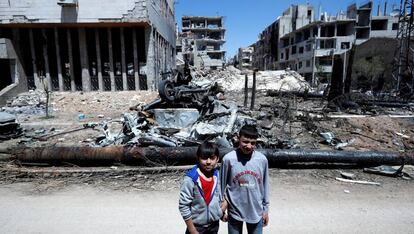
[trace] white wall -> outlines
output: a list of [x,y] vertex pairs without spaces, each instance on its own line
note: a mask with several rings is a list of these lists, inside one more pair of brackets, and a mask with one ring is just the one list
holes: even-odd
[[[13,16],[23,16],[29,20],[38,23],[60,23],[62,18],[62,7],[57,4],[58,0],[0,0],[0,20],[4,23],[10,22],[13,18]],[[121,19],[126,14],[134,9],[136,3],[142,2],[146,2],[146,0],[116,0],[78,0],[77,17],[78,15],[77,22],[97,22],[101,19]]]

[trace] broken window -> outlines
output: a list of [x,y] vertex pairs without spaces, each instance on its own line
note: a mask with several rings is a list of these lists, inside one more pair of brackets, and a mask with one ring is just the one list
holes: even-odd
[[392,26],[392,30],[398,30],[399,26],[398,27],[398,23],[393,23]]
[[289,46],[289,39],[287,38],[283,39],[282,40],[282,46],[285,47]]
[[332,64],[332,58],[327,56],[328,57],[323,57],[319,58],[319,62],[318,62],[320,66],[331,66]]
[[297,47],[296,46],[292,46],[292,54],[296,54],[297,50]]
[[327,39],[325,40],[320,40],[320,49],[331,49],[335,48],[335,40],[333,39]]
[[349,49],[350,47],[350,42],[342,42],[341,45],[341,49]]
[[369,28],[359,28],[358,30],[357,28],[356,35],[356,39],[365,39],[369,38],[370,33]]
[[308,40],[310,37],[310,32],[311,34],[310,30],[306,30],[304,33],[304,40]]
[[347,23],[345,24],[338,24],[337,27],[337,36],[349,36],[353,34],[354,30],[354,24],[352,23]]
[[374,31],[380,31],[387,30],[388,20],[386,19],[382,20],[372,20],[371,25],[371,30]]
[[304,52],[304,47],[299,47],[299,54],[303,54]]
[[312,31],[312,37],[317,37],[318,35],[318,28],[316,27],[314,27]]

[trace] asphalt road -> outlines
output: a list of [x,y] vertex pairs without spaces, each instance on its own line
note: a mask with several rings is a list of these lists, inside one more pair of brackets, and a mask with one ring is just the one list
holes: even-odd
[[[173,186],[164,190],[150,191],[120,191],[105,187],[99,187],[87,185],[75,185],[65,186],[56,190],[37,192],[38,183],[26,183],[0,184],[0,233],[169,233],[184,233],[185,226],[178,212],[178,188]],[[335,181],[333,176],[338,172],[332,171],[323,174],[315,170],[280,170],[272,173],[271,180],[271,198],[270,225],[265,228],[265,233],[414,233],[414,189],[413,182],[400,179],[381,177],[370,177],[373,181],[381,182],[381,186],[347,184],[342,182]],[[220,233],[227,233],[226,223],[221,223]]]

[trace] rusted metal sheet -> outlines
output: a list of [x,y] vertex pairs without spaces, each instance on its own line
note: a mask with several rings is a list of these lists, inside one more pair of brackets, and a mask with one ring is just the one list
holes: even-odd
[[[102,148],[86,147],[48,147],[11,149],[9,152],[15,158],[23,162],[108,162],[121,162],[155,166],[166,165],[188,165],[196,162],[196,147],[146,147],[142,148],[138,147],[111,146]],[[371,151],[366,152],[352,151],[333,151],[311,150],[297,150],[259,149],[268,159],[270,164],[289,163],[303,163],[307,162],[322,163],[344,163],[366,165],[402,165],[400,164],[414,165],[414,153],[409,151],[408,153]],[[221,157],[232,150],[231,148],[222,148],[220,151]]]

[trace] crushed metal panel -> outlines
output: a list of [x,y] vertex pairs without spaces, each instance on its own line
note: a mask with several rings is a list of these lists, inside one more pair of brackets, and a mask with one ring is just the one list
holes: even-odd
[[174,108],[170,108],[168,109],[154,109],[152,110],[154,114],[155,120],[159,127],[170,128],[178,128],[176,129],[186,128],[191,126],[196,122],[199,117],[199,113],[197,109],[186,109],[180,108],[172,109]]

